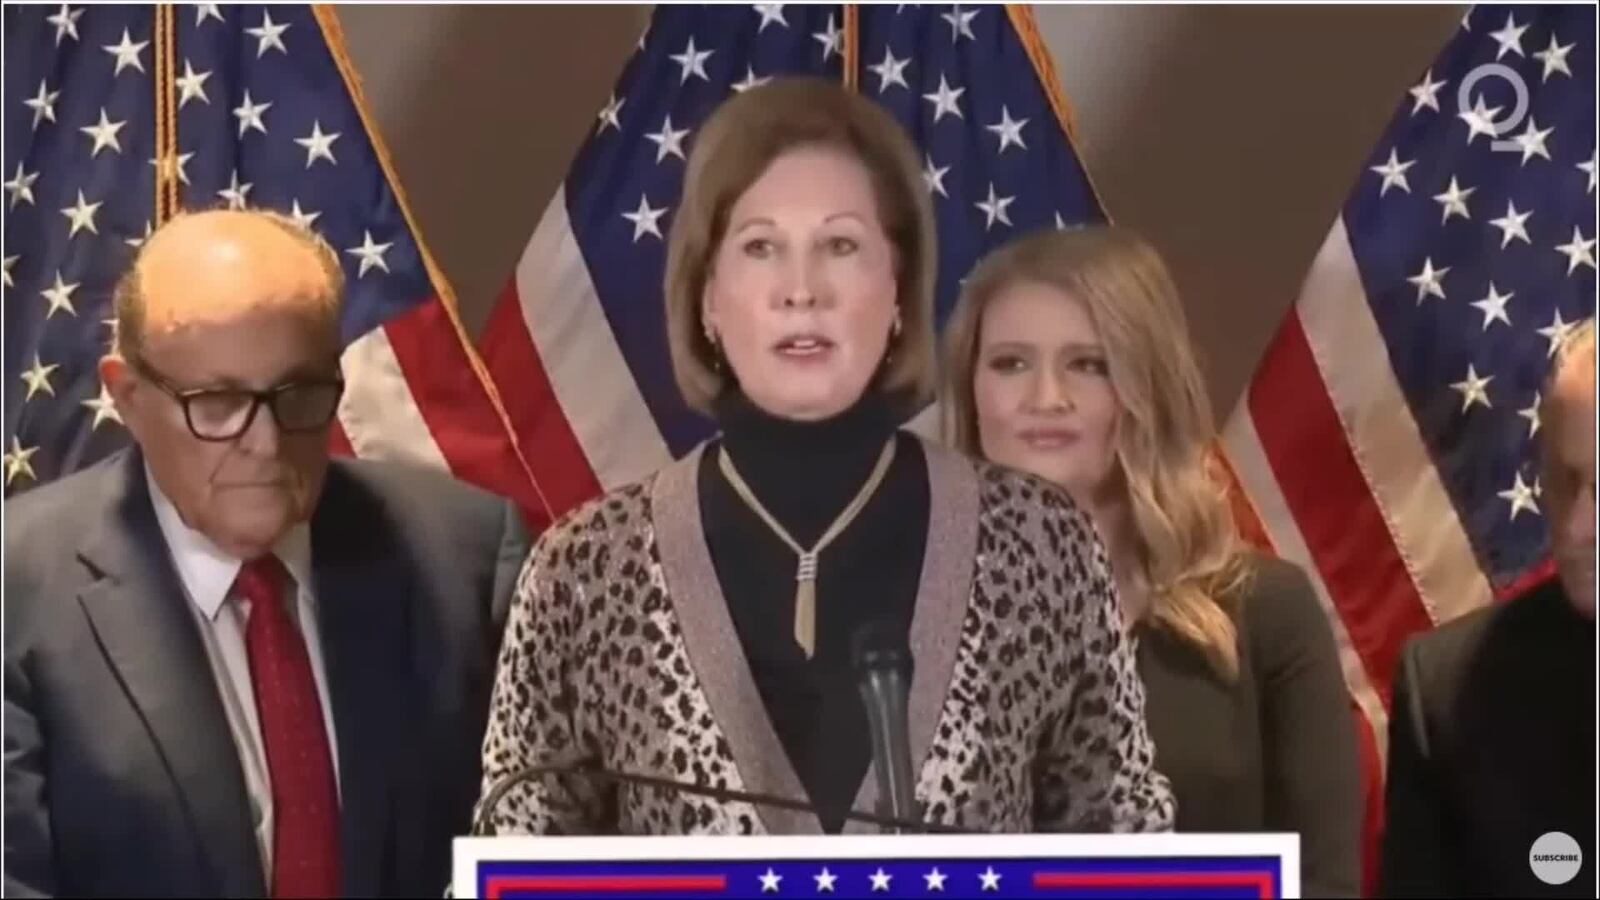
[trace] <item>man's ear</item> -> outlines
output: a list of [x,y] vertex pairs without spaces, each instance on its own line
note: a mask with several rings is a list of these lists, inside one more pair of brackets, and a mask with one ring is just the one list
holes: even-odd
[[112,399],[119,416],[126,422],[133,402],[133,395],[137,386],[137,379],[133,377],[131,370],[126,361],[120,356],[113,353],[104,356],[99,360],[98,368],[100,379]]

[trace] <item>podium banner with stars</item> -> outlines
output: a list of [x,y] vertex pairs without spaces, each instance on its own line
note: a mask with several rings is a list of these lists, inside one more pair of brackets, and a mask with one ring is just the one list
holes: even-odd
[[939,254],[938,311],[941,324],[953,305],[960,280],[984,252],[1028,230],[1104,220],[1100,205],[1070,142],[1066,105],[1027,6],[1004,6],[659,5],[556,195],[551,199],[481,339],[480,349],[524,446],[539,449],[529,459],[558,511],[651,473],[711,435],[711,424],[684,406],[670,372],[662,290],[666,238],[680,197],[686,161],[703,120],[722,100],[778,75],[803,75],[839,79],[882,104],[907,130],[918,150],[938,220]]
[[1277,551],[1308,571],[1335,628],[1347,680],[1380,742],[1386,736],[1389,689],[1400,649],[1408,636],[1493,601],[1518,595],[1550,574],[1537,451],[1540,389],[1557,344],[1578,321],[1594,316],[1596,300],[1595,8],[1591,6],[1477,6],[1404,98],[1364,166],[1303,287],[1224,432],[1229,458]]
[[1169,833],[1116,835],[960,835],[776,836],[701,838],[645,837],[522,837],[458,838],[455,843],[453,896],[486,898],[701,897],[746,898],[1016,898],[1021,897],[1086,898],[1270,898],[1299,896],[1299,838],[1289,834],[1186,835]]
[[97,360],[112,348],[111,290],[154,224],[176,208],[267,207],[288,214],[322,235],[341,258],[348,286],[342,325],[346,390],[333,437],[336,450],[365,457],[398,458],[438,468],[517,500],[532,524],[550,517],[474,351],[458,326],[452,293],[427,254],[361,97],[333,11],[318,6],[190,5],[6,6],[5,11],[4,168],[5,488],[8,495],[69,474],[126,446],[130,440],[98,379]]

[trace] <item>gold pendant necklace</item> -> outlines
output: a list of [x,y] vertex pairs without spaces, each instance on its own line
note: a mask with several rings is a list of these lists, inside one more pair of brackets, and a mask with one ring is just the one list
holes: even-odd
[[802,548],[758,500],[749,486],[734,466],[725,446],[719,452],[719,469],[741,499],[797,556],[794,637],[808,659],[813,657],[815,650],[815,588],[819,554],[843,533],[864,508],[885,477],[895,454],[895,439],[892,435],[883,448],[871,473],[857,494],[810,549]]

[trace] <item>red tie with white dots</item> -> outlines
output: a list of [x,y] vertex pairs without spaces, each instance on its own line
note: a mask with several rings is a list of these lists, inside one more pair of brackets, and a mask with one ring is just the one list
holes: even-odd
[[270,554],[244,564],[234,586],[249,607],[246,643],[255,698],[270,776],[274,819],[271,897],[337,897],[340,890],[339,809],[329,741],[310,661],[302,634],[287,612],[285,593],[286,572],[277,557]]

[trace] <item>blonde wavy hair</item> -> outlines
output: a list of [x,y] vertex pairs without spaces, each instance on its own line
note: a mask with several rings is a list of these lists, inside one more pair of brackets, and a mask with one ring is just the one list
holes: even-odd
[[1145,620],[1199,648],[1218,675],[1232,681],[1238,674],[1237,634],[1232,612],[1250,569],[1225,491],[1210,456],[1216,433],[1209,402],[1173,280],[1155,249],[1132,231],[1116,227],[1089,227],[1067,231],[1043,231],[1012,241],[983,259],[968,278],[945,333],[942,416],[945,433],[964,453],[982,456],[974,384],[985,310],[1002,289],[1021,282],[1053,286],[1085,304],[1096,324],[1107,355],[1109,375],[1119,403],[1116,456],[1128,492],[1138,556],[1152,593]]

